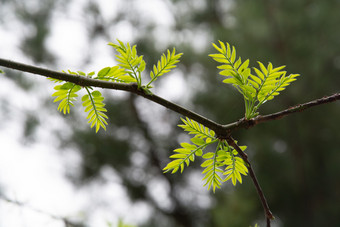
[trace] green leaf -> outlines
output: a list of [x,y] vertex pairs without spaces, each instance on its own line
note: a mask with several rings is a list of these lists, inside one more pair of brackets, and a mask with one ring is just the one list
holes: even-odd
[[93,91],[92,94],[93,97],[100,97],[101,95],[102,94],[98,91]]
[[76,84],[74,84],[70,82],[67,82],[63,84],[60,88],[60,89],[64,90],[68,90],[74,86]]
[[123,83],[127,83],[136,82],[138,81],[134,78],[136,77],[131,77],[125,70],[125,69],[119,67],[119,66],[116,66],[112,67],[106,67],[100,70],[97,75],[97,79],[102,80],[116,82]]
[[221,154],[219,151],[222,143],[220,142],[219,142],[215,152],[209,152],[205,154],[202,157],[207,160],[205,160],[201,165],[204,169],[202,173],[206,175],[201,179],[206,181],[204,185],[204,186],[208,186],[208,190],[212,187],[214,193],[216,188],[220,188],[223,181],[219,175],[223,173],[223,171],[218,167],[223,166],[223,159],[218,159]]
[[[247,169],[246,164],[243,160],[243,159],[237,156],[238,154],[236,150],[231,147],[227,144],[226,143],[223,147],[223,148],[227,155],[225,155],[224,162],[226,166],[223,175],[226,175],[226,177],[223,181],[225,182],[229,180],[231,180],[233,185],[235,186],[237,182],[237,181],[242,184],[242,178],[241,174],[246,176],[248,172],[248,167]],[[247,146],[242,146],[240,148],[245,151],[246,147]]]
[[201,139],[209,138],[213,140],[215,139],[215,135],[214,131],[210,130],[204,126],[195,121],[188,118],[185,119],[181,118],[181,119],[184,124],[178,125],[178,126],[182,128],[190,134],[194,134],[196,136],[194,137],[203,138]]
[[76,97],[78,97],[78,95],[76,93],[82,88],[78,85],[74,84],[70,82],[65,82],[64,84],[55,86],[54,89],[57,91],[52,94],[53,97],[57,97],[54,100],[54,102],[56,102],[60,101],[58,108],[58,111],[63,112],[63,114],[69,114],[70,112],[70,107],[73,106],[74,106],[74,101],[76,101]]
[[102,69],[98,72],[98,77],[101,78],[105,77],[107,75],[111,68],[110,67],[106,67]]
[[87,76],[91,77],[96,74],[95,73],[94,71],[93,71],[89,73],[88,72]]
[[[247,85],[247,80],[250,73],[250,69],[248,68],[249,62],[248,58],[245,62],[242,63],[241,58],[239,58],[237,59],[236,55],[236,50],[234,46],[230,47],[229,43],[225,46],[220,40],[219,43],[221,47],[219,48],[216,44],[212,44],[219,53],[217,54],[210,54],[209,56],[213,58],[213,59],[218,62],[223,64],[217,67],[220,69],[224,69],[220,72],[220,75],[228,77],[228,78],[222,81],[225,83],[231,84],[237,87],[243,85]],[[241,91],[243,90],[239,90],[244,96],[245,94]],[[237,60],[236,62],[235,63],[236,58]]]
[[236,56],[236,49],[228,43],[225,44],[218,40],[220,47],[213,43],[213,47],[217,50],[218,53],[208,55],[213,58],[217,62],[222,64],[216,68],[221,69],[220,75],[228,77],[222,82],[233,85],[244,97],[246,111],[245,115],[246,119],[250,119],[258,115],[257,109],[264,103],[272,99],[285,89],[299,74],[292,74],[287,77],[286,72],[281,70],[286,66],[274,67],[270,62],[266,68],[261,62],[258,62],[260,69],[254,68],[256,75],[253,75],[249,66],[249,61],[248,59],[242,63],[241,58]]
[[141,61],[140,65],[139,66],[137,71],[139,72],[143,72],[145,69],[146,64],[145,61]]
[[200,148],[199,150],[196,151],[195,155],[198,156],[202,156],[203,152]]
[[86,76],[86,73],[85,73],[81,71],[77,71],[78,75],[85,76]]
[[[195,156],[202,156],[205,147],[217,141],[214,137],[214,132],[203,126],[194,121],[187,118],[186,120],[182,119],[184,125],[178,125],[184,129],[184,130],[189,132],[189,134],[195,134],[195,137],[190,140],[194,144],[188,143],[181,143],[181,148],[174,149],[175,154],[174,154],[169,157],[175,159],[166,166],[163,170],[165,172],[171,171],[171,169],[173,174],[174,173],[181,169],[181,173],[184,169],[184,164],[188,165],[195,160]],[[205,155],[204,157],[206,157],[206,153]]]
[[286,67],[282,66],[274,68],[270,62],[266,68],[261,62],[258,62],[260,69],[254,68],[257,75],[257,77],[253,75],[251,77],[253,83],[258,84],[254,86],[257,90],[257,101],[260,103],[255,107],[258,108],[264,103],[274,98],[274,96],[279,95],[279,91],[283,91],[292,81],[297,80],[294,78],[300,75],[298,74],[290,74],[287,78],[286,71],[279,71]]
[[172,52],[172,54],[168,49],[167,51],[167,55],[163,54],[162,54],[161,58],[157,63],[157,64],[153,66],[153,70],[150,73],[151,80],[148,84],[147,87],[154,81],[159,77],[165,74],[166,73],[171,71],[171,69],[175,68],[177,63],[179,62],[179,58],[181,57],[182,53],[176,54],[176,52],[175,47]]
[[212,158],[215,154],[213,152],[209,152],[207,153],[202,156],[204,159],[208,159]]
[[119,40],[117,38],[117,40],[119,44],[110,43],[108,44],[115,48],[118,53],[118,55],[116,55],[116,59],[120,64],[117,65],[124,69],[127,74],[128,75],[137,82],[139,88],[140,86],[141,88],[141,72],[144,71],[145,67],[145,61],[143,60],[143,56],[138,56],[137,54],[137,50],[136,45],[135,45],[131,47],[129,43],[125,44]]
[[268,70],[266,68],[262,63],[258,61],[258,63],[262,72],[264,73],[262,74],[266,76],[268,74]]
[[87,122],[91,124],[91,128],[95,126],[96,132],[98,132],[100,128],[106,129],[107,122],[106,119],[108,119],[107,115],[103,112],[107,112],[105,105],[103,102],[104,98],[100,92],[96,90],[91,93],[87,87],[86,88],[87,94],[82,97],[83,105],[85,108],[85,112],[88,112],[88,117],[86,118],[90,120]]
[[206,167],[214,163],[212,162],[215,160],[210,159],[205,161],[201,164],[201,167]]
[[202,138],[196,137],[195,137],[191,139],[191,142],[195,143],[194,144],[199,146],[205,144],[205,142]]
[[174,158],[176,160],[174,160],[167,165],[163,170],[165,172],[171,171],[172,169],[172,173],[178,172],[176,171],[180,168],[181,168],[181,172],[183,172],[185,163],[189,166],[190,161],[194,162],[194,159],[196,152],[200,153],[205,148],[205,144],[198,147],[194,145],[187,143],[181,143],[182,148],[175,149],[174,152],[179,153],[177,154],[171,155],[170,158]]

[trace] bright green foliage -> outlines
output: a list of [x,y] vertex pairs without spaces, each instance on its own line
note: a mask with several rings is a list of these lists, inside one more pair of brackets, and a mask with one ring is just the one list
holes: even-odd
[[123,68],[118,67],[120,66],[115,66],[113,67],[106,67],[102,69],[98,72],[97,79],[102,80],[115,82],[126,83],[136,82],[137,81],[135,78],[128,75]]
[[3,74],[4,72],[4,71],[0,69],[0,74]]
[[200,124],[195,121],[188,118],[185,119],[181,118],[181,119],[184,124],[178,125],[178,126],[182,128],[186,131],[190,133],[187,134],[195,134],[195,138],[196,137],[208,140],[205,142],[209,142],[214,139],[215,139],[215,132]]
[[204,148],[210,144],[217,142],[217,139],[214,138],[214,132],[210,130],[202,125],[188,118],[185,119],[187,120],[181,119],[184,125],[178,125],[186,131],[189,131],[189,134],[196,134],[191,140],[192,144],[188,143],[181,143],[182,147],[174,150],[175,154],[169,157],[175,159],[166,166],[163,170],[166,172],[172,170],[172,174],[173,173],[177,172],[180,167],[182,173],[185,165],[189,166],[190,161],[194,162],[195,156],[201,156],[203,152]]
[[91,92],[90,93],[89,88],[85,88],[87,92],[87,94],[82,97],[83,106],[85,107],[85,112],[88,112],[88,117],[86,118],[90,120],[87,122],[91,124],[91,128],[96,125],[96,131],[97,133],[101,126],[105,131],[107,123],[106,119],[108,119],[107,115],[103,112],[108,112],[105,108],[105,104],[103,102],[104,98],[98,90]]
[[248,68],[249,62],[248,58],[246,61],[242,63],[241,58],[239,57],[236,62],[236,51],[234,46],[231,48],[228,42],[227,44],[227,48],[220,40],[219,42],[222,48],[220,48],[214,44],[213,45],[217,51],[221,53],[217,54],[210,54],[209,56],[213,58],[216,61],[220,63],[224,63],[220,66],[218,66],[219,69],[223,69],[220,73],[221,75],[229,77],[222,82],[229,83],[230,83],[234,85],[243,86],[247,84],[247,81],[250,74],[250,69]]
[[[237,181],[242,184],[242,175],[247,175],[248,171],[247,165],[243,159],[239,156],[238,152],[223,139],[215,138],[215,132],[193,120],[188,118],[180,120],[184,123],[178,126],[195,137],[190,139],[191,143],[181,143],[181,147],[173,151],[176,153],[170,156],[173,160],[164,168],[164,172],[170,172],[175,173],[180,169],[182,173],[185,167],[195,160],[196,156],[201,156],[204,160],[202,164],[205,183],[208,189],[212,188],[215,193],[215,188],[221,188],[222,182],[230,180],[235,187]],[[240,57],[236,58],[236,50],[227,43],[225,44],[219,41],[220,47],[214,44],[213,45],[219,53],[208,55],[221,64],[218,68],[223,70],[219,74],[228,77],[222,81],[228,84],[232,84],[244,97],[246,111],[245,115],[246,119],[250,119],[258,115],[257,110],[263,103],[272,99],[287,87],[290,83],[294,81],[298,74],[291,74],[286,77],[286,71],[282,71],[284,66],[274,68],[270,62],[266,68],[262,63],[258,62],[260,69],[254,68],[256,75],[251,74],[251,70],[249,67],[249,60],[242,62]],[[182,54],[176,54],[175,49],[171,52],[167,49],[167,54],[163,54],[150,73],[151,80],[146,86],[142,86],[141,75],[145,68],[145,62],[142,56],[137,55],[136,45],[131,47],[129,43],[125,44],[118,40],[119,44],[109,43],[109,45],[113,46],[119,54],[117,56],[118,66],[106,67],[100,70],[94,79],[123,83],[137,82],[138,87],[149,93],[150,84],[158,78],[176,67]],[[99,91],[94,91],[90,92],[91,87],[84,87],[87,93],[82,98],[83,105],[88,113],[88,117],[91,128],[96,126],[96,133],[102,127],[105,131],[107,123],[107,118],[105,106],[103,102],[104,98]],[[69,82],[55,86],[56,92],[52,95],[57,97],[54,101],[61,101],[57,109],[65,114],[70,112],[70,108],[78,95],[76,94],[82,87]],[[217,142],[215,152],[208,152],[203,154],[204,149],[208,146]],[[69,73],[92,78],[95,73],[92,72],[88,74],[78,71],[77,73],[69,71]],[[244,151],[247,146],[239,146]],[[63,82],[59,80],[50,79],[55,82]]]
[[[171,54],[168,49],[167,55],[163,54],[160,61],[159,61],[150,74],[151,76],[151,80],[146,86],[142,86],[141,74],[145,69],[146,64],[142,56],[138,56],[137,53],[136,45],[131,47],[129,43],[125,44],[118,39],[118,44],[108,43],[115,48],[118,53],[115,57],[119,63],[117,66],[110,67],[106,67],[100,70],[96,76],[94,71],[88,74],[80,71],[74,72],[68,70],[69,74],[77,75],[105,81],[124,83],[137,83],[139,89],[143,89],[148,94],[153,94],[148,90],[151,88],[150,84],[160,76],[168,72],[173,68],[175,68],[175,64],[179,62],[179,59],[182,54],[176,54],[175,49],[174,48]],[[85,88],[87,94],[83,96],[82,100],[85,107],[85,112],[88,112],[88,117],[91,128],[96,126],[96,133],[101,128],[106,129],[107,120],[105,105],[103,102],[104,98],[99,91],[90,92],[91,87],[83,87],[70,82],[65,82],[64,84],[53,87],[57,91],[51,96],[56,96],[54,102],[61,101],[58,107],[59,112],[70,113],[70,107],[74,106],[74,102],[78,96],[76,93],[83,88]],[[47,78],[56,83],[63,83],[64,81],[52,78]]]
[[[241,184],[242,183],[242,179],[241,174],[245,175],[246,176],[248,172],[248,168],[247,168],[246,164],[242,158],[237,156],[238,152],[227,144],[226,143],[223,147],[222,153],[219,157],[223,158],[224,161],[224,165],[226,165],[225,171],[224,171],[223,175],[226,175],[226,178],[223,180],[226,181],[231,180],[234,186],[235,186],[238,180]],[[240,146],[243,152],[246,148],[246,146]]]
[[[119,63],[117,67],[107,67],[101,70],[98,74],[98,79],[107,79],[108,75],[113,78],[112,81],[128,83],[131,82],[136,82],[139,88],[143,89],[147,94],[152,94],[149,89],[152,87],[151,83],[161,76],[175,68],[177,63],[178,63],[182,53],[176,54],[175,48],[171,53],[168,49],[167,54],[163,54],[157,64],[153,66],[153,69],[150,73],[151,80],[146,86],[142,86],[142,82],[141,75],[145,68],[146,64],[142,56],[138,56],[137,53],[136,45],[132,46],[129,43],[125,44],[117,39],[118,43],[119,44],[109,43],[118,53],[116,56],[116,58]],[[127,79],[127,75],[131,77]]]
[[166,166],[163,170],[166,172],[172,170],[172,174],[173,173],[177,172],[180,167],[181,169],[181,174],[183,171],[186,163],[188,167],[191,160],[192,163],[195,159],[195,155],[200,156],[202,155],[202,150],[207,146],[204,142],[203,139],[195,138],[198,140],[196,141],[200,140],[198,143],[202,144],[200,145],[196,145],[188,143],[181,143],[182,147],[174,150],[177,153],[169,157],[175,159]]
[[[75,105],[72,103],[77,100],[75,98],[79,96],[75,93],[82,89],[79,85],[74,84],[70,82],[65,82],[64,84],[55,86],[54,89],[57,91],[51,95],[56,97],[54,101],[55,102],[62,101],[59,103],[58,110],[61,112],[69,114],[70,112],[70,107]],[[84,72],[77,71],[79,73],[68,70],[69,75],[70,74],[77,75],[83,75],[87,76]],[[49,80],[54,82],[57,83],[63,83],[64,81],[52,78],[48,78]],[[92,72],[87,75],[90,75],[90,76],[94,74],[94,72]],[[61,71],[65,73],[67,72],[63,71]]]
[[286,71],[281,71],[285,66],[274,68],[270,62],[267,68],[260,62],[258,62],[260,69],[254,68],[256,75],[252,75],[249,67],[249,61],[248,59],[242,63],[241,58],[236,58],[236,50],[234,46],[230,47],[229,43],[224,44],[223,42],[219,41],[220,47],[213,43],[214,48],[220,53],[208,55],[216,61],[223,64],[217,67],[222,70],[219,74],[228,77],[222,81],[228,84],[232,84],[244,97],[246,111],[245,115],[246,119],[250,119],[258,115],[257,109],[264,103],[272,99],[287,86],[296,79],[295,78],[300,74],[291,74],[286,77]]
[[[234,186],[235,186],[238,180],[242,184],[242,179],[241,174],[246,176],[248,172],[246,165],[242,158],[238,157],[237,151],[231,147],[224,141],[220,141],[217,147],[215,152],[208,152],[202,156],[205,160],[200,166],[205,168],[202,173],[206,176],[202,179],[207,181],[203,186],[207,185],[209,190],[212,186],[215,193],[215,188],[220,188],[222,183],[231,179]],[[222,180],[220,174],[226,175],[226,178]],[[243,150],[247,148],[244,146],[239,147]]]
[[117,40],[119,44],[109,43],[112,47],[114,47],[119,54],[117,56],[116,54],[116,59],[120,64],[117,65],[124,69],[125,69],[126,73],[136,80],[139,88],[140,86],[141,88],[141,73],[144,71],[145,67],[145,61],[143,60],[143,56],[138,56],[137,53],[136,45],[135,45],[131,47],[129,43],[125,44],[119,40],[117,38]]
[[[181,172],[183,172],[185,165],[189,166],[190,160],[192,163],[195,159],[195,156],[201,156],[205,160],[201,165],[204,169],[202,173],[206,175],[202,179],[206,181],[204,185],[208,187],[208,191],[212,186],[214,193],[216,188],[220,188],[222,183],[231,179],[234,186],[238,180],[242,184],[241,174],[246,175],[248,171],[245,163],[238,155],[237,151],[228,145],[224,140],[215,139],[215,133],[197,122],[188,118],[185,119],[181,119],[184,124],[178,125],[190,134],[196,135],[191,139],[191,143],[181,143],[181,148],[179,148],[174,150],[175,153],[169,157],[173,159],[163,170],[166,172],[172,171],[174,173],[181,169]],[[208,152],[203,155],[203,151],[207,146],[218,142],[215,152]],[[241,146],[240,149],[245,150],[246,146]],[[226,179],[222,179],[222,175],[226,175]]]
[[203,155],[203,159],[207,159],[201,164],[201,167],[205,168],[201,174],[205,174],[203,180],[207,180],[204,186],[208,185],[208,191],[212,186],[213,188],[213,192],[215,192],[215,187],[220,188],[222,180],[218,173],[223,173],[223,171],[220,167],[224,165],[223,162],[224,161],[221,157],[221,151],[223,150],[219,150],[220,145],[218,145],[216,151],[214,152],[209,152]]
[[[87,119],[89,119],[89,123],[91,123],[91,128],[96,125],[96,131],[97,133],[100,127],[106,129],[107,122],[104,118],[109,118],[102,112],[106,112],[105,105],[103,102],[104,98],[99,91],[90,92],[91,87],[83,87],[70,82],[66,82],[61,85],[58,85],[53,88],[57,91],[51,95],[56,97],[54,102],[60,101],[58,108],[59,111],[65,114],[70,112],[70,107],[73,106],[75,101],[78,96],[76,93],[83,88],[85,88],[87,94],[82,97],[83,105],[86,107],[85,112],[89,112]],[[88,77],[92,77],[95,73],[93,72],[86,74],[80,71],[74,72],[68,70],[68,73],[75,75],[85,76]],[[64,81],[58,79],[48,78],[50,80],[56,83],[60,83]]]
[[171,69],[175,68],[177,63],[180,61],[178,59],[181,57],[182,53],[176,54],[175,47],[172,52],[172,54],[168,49],[167,51],[167,55],[163,54],[161,57],[161,61],[160,59],[157,63],[158,64],[153,66],[153,70],[150,73],[151,80],[146,87],[149,88],[150,88],[150,84],[154,81],[159,77],[166,73],[171,71]]
[[74,84],[70,82],[65,82],[64,84],[55,86],[54,89],[57,91],[51,95],[53,96],[57,96],[54,101],[55,102],[62,101],[59,103],[58,110],[59,111],[64,113],[64,114],[68,113],[69,115],[70,111],[70,106],[74,106],[73,102],[76,101],[76,97],[78,97],[79,96],[75,93],[82,89],[81,88],[79,85]]
[[256,95],[257,101],[261,104],[274,98],[274,96],[279,95],[279,92],[284,90],[290,83],[296,80],[295,78],[300,74],[291,74],[288,76],[286,76],[286,71],[279,71],[285,67],[285,66],[274,68],[270,62],[266,68],[260,61],[258,63],[260,67],[261,71],[255,67],[254,69],[258,77],[251,75],[252,80],[254,81],[250,81],[257,91],[258,91]]
[[[215,188],[221,188],[222,182],[230,180],[234,186],[237,182],[242,183],[242,175],[247,175],[248,171],[247,165],[243,159],[237,155],[239,153],[224,140],[215,138],[215,132],[193,120],[187,118],[182,120],[183,124],[179,125],[185,131],[194,136],[191,140],[191,143],[181,143],[181,147],[173,151],[176,153],[170,156],[173,160],[164,168],[164,172],[170,172],[175,173],[180,169],[182,173],[186,164],[188,167],[190,163],[195,161],[196,156],[202,156],[204,161],[201,165],[204,169],[202,174],[206,174],[203,179],[208,189],[212,188],[215,193]],[[284,66],[274,68],[270,62],[266,68],[262,63],[258,62],[260,69],[254,68],[256,75],[251,74],[251,70],[249,67],[249,60],[242,62],[240,57],[236,58],[236,52],[235,47],[230,47],[229,43],[225,44],[219,41],[220,47],[214,44],[213,45],[219,53],[208,55],[221,64],[218,68],[223,70],[219,74],[228,77],[222,81],[233,85],[244,97],[246,111],[245,115],[248,120],[258,115],[257,110],[263,103],[272,99],[288,86],[299,74],[294,74],[286,75],[286,71],[282,71]],[[150,73],[151,80],[146,86],[142,86],[141,75],[145,68],[145,62],[142,56],[137,55],[136,45],[131,47],[129,43],[125,44],[118,39],[119,44],[109,43],[118,53],[116,57],[119,63],[118,66],[106,67],[99,71],[95,79],[123,83],[127,83],[136,82],[139,88],[144,89],[144,91],[149,92],[150,84],[158,78],[176,67],[182,54],[176,54],[175,48],[171,53],[168,49],[167,54],[163,54]],[[82,98],[83,105],[88,113],[88,117],[91,128],[96,126],[96,133],[102,127],[105,131],[107,123],[107,118],[105,106],[103,102],[104,98],[99,91],[94,91],[90,92],[91,87],[84,87],[87,93]],[[65,114],[70,112],[70,108],[78,95],[76,94],[82,87],[69,82],[55,86],[56,92],[52,95],[57,97],[54,102],[61,101],[57,109]],[[203,154],[204,149],[208,146],[217,142],[216,152],[210,152]],[[69,71],[69,73],[92,78],[95,73],[92,72],[88,74],[78,71],[77,73]],[[55,82],[63,82],[56,79],[50,79]],[[245,150],[246,146],[240,146],[241,150]],[[221,178],[225,175],[225,179]]]

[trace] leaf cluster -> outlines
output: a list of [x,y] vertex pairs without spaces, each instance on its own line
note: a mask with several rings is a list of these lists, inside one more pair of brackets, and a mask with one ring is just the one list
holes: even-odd
[[122,83],[128,83],[137,82],[136,78],[134,77],[132,77],[126,73],[125,69],[119,67],[119,66],[116,66],[112,67],[106,67],[100,70],[97,75],[96,79],[107,81]]
[[[202,156],[204,161],[201,165],[204,169],[202,173],[206,176],[202,179],[206,181],[204,185],[208,187],[208,191],[212,186],[214,193],[216,188],[220,188],[222,183],[229,180],[231,180],[234,186],[238,180],[242,184],[242,175],[247,175],[248,171],[245,163],[242,158],[238,157],[237,151],[228,145],[226,141],[217,139],[214,137],[215,133],[197,122],[188,118],[185,119],[181,119],[184,124],[178,125],[190,134],[195,135],[190,141],[192,143],[181,143],[181,148],[175,149],[174,154],[169,157],[173,159],[162,171],[166,172],[172,171],[172,173],[176,173],[179,169],[183,172],[185,165],[189,166],[190,162],[194,162],[196,156]],[[204,154],[204,149],[208,146],[217,143],[216,150],[215,152],[208,152]],[[246,146],[241,146],[241,150],[245,150]],[[220,178],[222,175],[226,175],[225,179]]]
[[85,107],[85,112],[88,112],[88,117],[86,118],[90,120],[87,122],[91,124],[91,128],[95,126],[96,126],[96,131],[97,133],[101,126],[105,131],[106,129],[107,121],[104,119],[108,119],[107,115],[103,112],[107,112],[105,105],[103,102],[104,98],[99,91],[96,90],[92,92],[90,92],[89,88],[85,88],[87,92],[87,94],[82,97],[83,106]]
[[[97,133],[101,126],[105,131],[107,123],[105,119],[107,116],[103,113],[107,111],[103,102],[104,98],[99,91],[95,90],[91,92],[89,91],[94,89],[90,87],[82,87],[73,83],[69,82],[64,82],[60,80],[49,78],[52,81],[56,83],[64,83],[56,86],[54,88],[56,91],[51,95],[55,97],[54,102],[60,101],[58,108],[58,111],[63,112],[63,114],[70,114],[70,107],[73,106],[78,96],[78,92],[83,88],[88,92],[82,97],[83,105],[85,108],[85,112],[88,112],[88,116],[87,119],[89,119],[88,123],[90,123],[92,127],[96,126],[96,131]],[[75,72],[68,70],[68,73],[76,75],[91,77],[96,73],[93,72],[86,74],[80,71]]]
[[252,74],[251,70],[249,67],[249,59],[248,59],[242,63],[241,57],[237,58],[236,55],[236,50],[234,46],[231,47],[229,43],[224,44],[223,42],[219,41],[220,46],[213,44],[214,47],[219,53],[208,55],[216,61],[222,64],[216,68],[221,68],[220,75],[228,77],[222,81],[223,82],[234,86],[244,97],[246,111],[245,116],[247,120],[257,116],[258,114],[257,110],[261,105],[277,96],[282,91],[292,82],[296,80],[296,78],[300,74],[294,74],[286,75],[287,72],[281,70],[285,68],[285,66],[274,68],[270,62],[266,68],[261,62],[258,62],[259,68],[253,68],[256,74]]
[[[137,83],[138,88],[142,89],[149,94],[152,93],[148,90],[152,87],[149,85],[159,77],[172,70],[179,61],[179,59],[182,54],[176,54],[175,48],[171,53],[168,49],[167,51],[167,55],[163,54],[157,64],[153,66],[153,70],[150,72],[151,80],[146,86],[142,86],[141,74],[145,69],[146,64],[142,56],[138,56],[136,44],[132,46],[128,43],[124,44],[122,41],[118,40],[118,44],[113,43],[109,43],[117,52],[116,59],[119,64],[117,66],[107,67],[100,70],[96,76],[94,71],[88,74],[80,71],[74,72],[68,70],[68,73],[71,74],[88,77],[99,80],[121,83]],[[101,128],[106,129],[107,121],[107,115],[103,112],[107,111],[103,102],[104,98],[99,91],[95,90],[91,92],[92,87],[82,87],[73,83],[51,78],[47,78],[55,83],[64,83],[53,88],[57,91],[52,94],[55,98],[54,102],[60,101],[58,108],[59,111],[65,114],[70,112],[70,107],[73,106],[78,96],[77,92],[84,88],[87,94],[82,97],[83,105],[88,113],[87,119],[89,119],[88,123],[93,127],[96,126],[96,133]]]
[[78,96],[77,92],[82,89],[81,88],[79,85],[74,84],[70,82],[65,82],[64,84],[55,86],[54,89],[57,91],[51,95],[56,97],[54,101],[55,102],[61,101],[60,102],[58,107],[58,111],[63,112],[65,115],[66,113],[69,114],[70,112],[70,107],[75,105],[73,103],[75,100],[76,102],[76,97],[78,97]]
[[141,74],[145,69],[146,62],[143,60],[143,56],[138,56],[137,51],[136,45],[131,46],[129,43],[125,44],[121,41],[117,39],[118,43],[119,44],[111,43],[110,41],[109,45],[115,48],[115,49],[118,53],[118,55],[116,55],[116,59],[119,63],[118,66],[122,68],[125,72],[137,82],[139,88],[140,86],[141,88]]
[[[208,189],[213,186],[213,191],[215,191],[215,187],[220,188],[222,183],[230,180],[235,187],[238,180],[242,184],[242,179],[241,174],[246,176],[248,172],[245,161],[240,157],[236,155],[238,155],[237,151],[230,146],[224,141],[220,141],[217,147],[215,152],[209,152],[201,156],[206,160],[200,165],[206,169],[201,173],[206,175],[203,179],[207,181],[204,186],[208,185]],[[218,173],[222,174],[226,176],[223,180]],[[246,146],[239,147],[243,150],[246,150]]]
[[[215,132],[193,120],[186,118],[182,120],[183,124],[178,125],[185,131],[194,137],[190,139],[190,143],[185,142],[181,143],[181,147],[174,150],[174,154],[169,157],[173,160],[164,168],[164,172],[170,172],[175,173],[179,170],[183,173],[185,166],[190,166],[190,162],[194,162],[197,157],[202,157],[203,161],[202,165],[205,183],[209,190],[211,187],[215,193],[215,188],[221,188],[222,182],[230,180],[234,186],[237,182],[242,183],[242,175],[247,175],[248,169],[246,162],[242,159],[234,148],[228,145],[226,140],[215,138]],[[212,44],[219,53],[208,55],[221,64],[218,68],[222,70],[220,74],[226,77],[223,82],[234,86],[244,97],[246,111],[245,115],[247,120],[258,115],[257,109],[264,103],[274,98],[299,76],[298,74],[291,74],[287,76],[283,66],[274,68],[270,62],[266,68],[261,62],[258,62],[260,68],[253,68],[255,73],[254,75],[249,67],[249,60],[242,62],[241,57],[236,57],[236,49],[228,43],[225,44],[219,41],[220,46]],[[136,45],[132,46],[129,43],[125,44],[118,39],[118,44],[108,43],[115,48],[118,53],[115,57],[119,63],[117,66],[102,68],[94,78],[94,72],[87,74],[79,71],[75,72],[68,71],[69,73],[101,80],[123,83],[127,83],[136,82],[139,88],[150,94],[151,83],[161,76],[175,68],[182,54],[176,54],[175,48],[171,53],[169,49],[161,57],[150,73],[151,80],[146,86],[142,86],[142,79],[141,75],[145,68],[146,64],[142,56],[138,56]],[[64,83],[55,87],[56,92],[52,96],[56,97],[54,102],[60,101],[58,108],[59,112],[70,113],[70,107],[73,106],[78,96],[77,92],[84,88],[86,93],[82,98],[83,106],[88,114],[87,118],[91,128],[95,126],[97,133],[100,128],[106,129],[107,119],[105,104],[103,103],[104,98],[100,92],[90,87],[82,87],[73,83],[60,81],[61,80],[51,79],[54,83]],[[205,147],[218,143],[214,152],[208,152],[204,153]],[[245,146],[240,146],[243,152],[246,148]]]
[[153,66],[153,70],[150,73],[151,80],[150,81],[147,85],[146,87],[149,88],[151,83],[157,79],[159,77],[165,74],[166,73],[171,71],[171,69],[175,68],[177,63],[179,62],[179,58],[181,57],[182,53],[176,54],[175,47],[171,53],[170,50],[167,50],[167,55],[163,54],[162,54],[161,58],[157,63],[157,64]]

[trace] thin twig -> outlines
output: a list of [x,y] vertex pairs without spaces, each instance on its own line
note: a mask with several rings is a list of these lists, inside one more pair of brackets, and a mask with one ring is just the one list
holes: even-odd
[[301,112],[312,107],[317,106],[323,104],[330,103],[335,101],[340,100],[340,93],[335,93],[335,94],[321,98],[306,103],[295,105],[297,106],[291,107],[289,108],[275,113],[262,116],[261,115],[253,119],[248,120],[243,118],[236,122],[229,124],[223,126],[226,130],[233,131],[240,128],[248,128],[253,127],[258,124],[274,120],[278,120],[284,117],[294,113]]
[[234,139],[230,136],[226,138],[228,143],[239,153],[242,158],[247,164],[247,169],[248,167],[249,174],[254,184],[263,207],[267,223],[267,227],[270,227],[270,221],[275,218],[274,217],[271,212],[268,204],[260,185],[254,172],[250,162],[246,153],[236,144]]
[[14,205],[22,207],[30,210],[37,213],[47,216],[52,219],[63,222],[65,226],[66,227],[78,227],[83,226],[82,224],[78,224],[71,221],[68,218],[55,215],[39,209],[33,207],[29,205],[19,201],[10,199],[2,194],[0,194],[0,200],[2,200],[8,203],[14,204]]
[[261,116],[256,117],[254,120],[254,125],[268,121],[280,119],[293,113],[301,112],[309,108],[323,104],[333,102],[339,100],[340,100],[340,93],[335,93],[335,94],[318,99],[302,104],[300,104],[282,111],[275,113],[267,115]]

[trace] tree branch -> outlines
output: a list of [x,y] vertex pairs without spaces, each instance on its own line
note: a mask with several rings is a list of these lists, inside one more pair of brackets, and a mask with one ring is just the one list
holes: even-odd
[[323,104],[324,104],[340,100],[340,93],[335,93],[335,94],[318,99],[302,104],[300,104],[282,111],[275,113],[267,115],[261,116],[256,117],[254,120],[254,125],[268,121],[273,120],[277,120],[296,112],[301,112],[309,108]]
[[335,93],[335,94],[311,101],[303,104],[299,104],[295,106],[275,113],[262,116],[261,115],[249,120],[247,120],[243,118],[236,122],[229,124],[223,126],[226,130],[233,131],[240,128],[248,128],[253,127],[258,124],[263,123],[268,121],[277,120],[294,113],[301,112],[312,107],[340,100],[340,93]]
[[270,212],[269,206],[263,192],[261,187],[254,172],[250,162],[246,153],[242,151],[242,149],[236,144],[234,139],[230,136],[226,138],[226,139],[228,143],[229,144],[239,153],[243,160],[247,163],[247,167],[249,172],[249,174],[254,184],[257,191],[257,193],[261,201],[262,205],[264,209],[266,219],[267,223],[267,227],[270,227],[270,221],[274,219],[274,215],[273,217],[271,210]]
[[181,106],[153,94],[149,94],[138,88],[137,83],[124,84],[126,83],[117,83],[113,82],[94,79],[78,75],[74,75],[55,71],[38,67],[20,63],[0,58],[0,65],[5,67],[14,69],[25,72],[41,75],[41,76],[53,78],[70,82],[82,86],[90,86],[104,88],[108,89],[121,90],[133,93],[143,97],[161,105],[171,110],[196,121],[202,124],[211,129],[217,133],[223,134],[224,129],[222,125],[215,122],[200,115]]
[[128,84],[99,80],[78,75],[74,75],[55,71],[21,63],[0,58],[0,65],[9,68],[40,75],[45,77],[49,77],[74,83],[81,86],[91,86],[109,89],[121,90],[133,93],[143,97],[161,105],[171,110],[196,121],[214,131],[221,138],[226,138],[231,132],[241,128],[249,128],[261,123],[273,120],[281,119],[281,118],[293,113],[300,112],[311,107],[335,101],[340,99],[340,93],[325,97],[292,107],[276,113],[257,117],[253,119],[247,120],[243,118],[238,121],[226,125],[222,125],[200,115],[181,106],[153,94],[149,94],[138,88],[137,84],[133,83]]
[[43,68],[25,64],[0,58],[0,65],[9,68],[15,69],[23,72],[27,72],[43,76],[70,82],[82,86],[91,86],[104,88],[111,89],[127,91],[132,92],[136,89],[137,85],[135,84],[115,83],[107,81],[99,80],[86,77],[80,75],[76,75],[59,72]]
[[293,113],[300,112],[311,107],[335,101],[340,99],[340,93],[318,99],[286,109],[276,113],[257,117],[253,119],[247,120],[243,118],[236,122],[225,125],[220,124],[213,121],[183,107],[153,94],[149,94],[138,88],[137,84],[133,83],[128,84],[122,83],[118,83],[94,79],[78,75],[74,75],[55,71],[21,63],[0,58],[0,66],[40,75],[45,77],[49,77],[74,83],[81,86],[91,86],[109,89],[121,90],[134,93],[161,105],[171,110],[196,121],[214,131],[221,138],[226,138],[231,132],[241,128],[249,128],[261,123],[273,120],[281,119],[281,118]]
[[83,227],[84,225],[80,223],[76,223],[69,220],[68,218],[55,215],[39,209],[32,207],[25,203],[14,200],[8,198],[2,194],[0,194],[0,200],[2,200],[9,203],[25,208],[37,213],[47,216],[52,219],[59,221],[61,221],[64,225],[66,227]]

